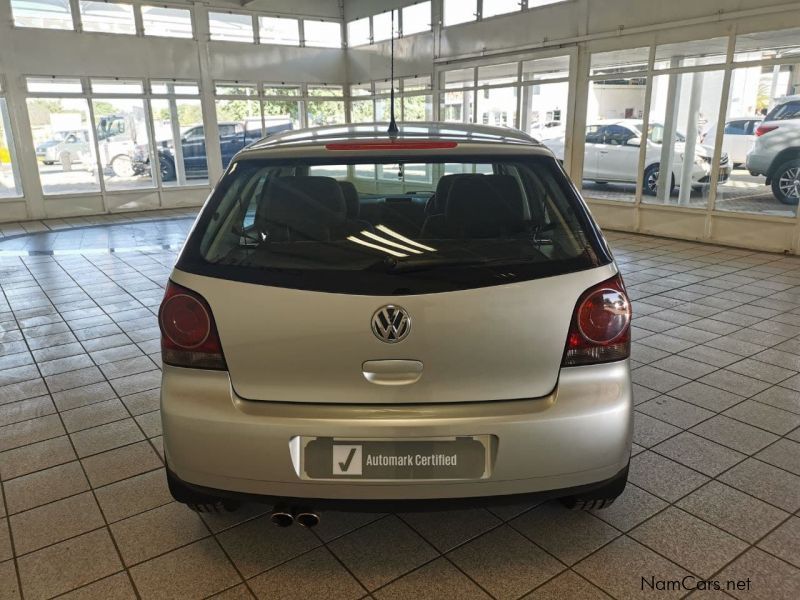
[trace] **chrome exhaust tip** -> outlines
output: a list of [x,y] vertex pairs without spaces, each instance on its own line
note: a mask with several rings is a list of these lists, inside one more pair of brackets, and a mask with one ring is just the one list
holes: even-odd
[[271,513],[270,519],[276,526],[284,528],[292,525],[295,519],[291,512],[283,506],[276,506]]
[[312,528],[318,525],[320,521],[320,518],[318,514],[309,510],[303,510],[295,513],[294,520],[300,525],[307,528]]

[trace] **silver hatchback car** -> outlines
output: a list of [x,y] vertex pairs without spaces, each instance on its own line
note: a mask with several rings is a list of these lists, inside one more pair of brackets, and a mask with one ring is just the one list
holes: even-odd
[[407,510],[457,503],[518,502],[521,495],[548,493],[579,509],[608,506],[625,489],[633,428],[629,357],[631,308],[618,268],[588,209],[550,151],[525,134],[507,129],[451,124],[401,124],[399,135],[387,136],[384,125],[353,125],[289,132],[260,141],[237,155],[200,213],[172,273],[159,314],[164,362],[161,402],[168,481],[174,498],[200,511],[233,506],[249,496],[272,503],[275,523],[316,525],[319,509],[386,510],[389,504]]

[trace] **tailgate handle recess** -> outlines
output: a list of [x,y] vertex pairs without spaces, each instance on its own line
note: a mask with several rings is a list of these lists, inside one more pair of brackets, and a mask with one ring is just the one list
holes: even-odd
[[421,378],[423,371],[423,362],[415,360],[405,360],[392,359],[388,360],[379,360],[367,361],[362,364],[362,372],[366,380],[377,385],[390,385],[395,386],[412,384],[416,382]]

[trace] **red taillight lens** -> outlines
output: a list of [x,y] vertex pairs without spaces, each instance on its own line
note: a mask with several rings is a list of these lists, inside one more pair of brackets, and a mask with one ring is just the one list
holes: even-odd
[[580,298],[574,310],[562,366],[576,366],[621,360],[630,357],[630,339],[631,307],[621,277],[618,275],[587,290]]
[[755,134],[758,138],[777,129],[780,128],[776,125],[760,125],[756,130]]
[[165,364],[191,368],[223,370],[227,368],[212,312],[204,298],[198,294],[169,281],[159,312],[159,323],[161,334],[162,359]]

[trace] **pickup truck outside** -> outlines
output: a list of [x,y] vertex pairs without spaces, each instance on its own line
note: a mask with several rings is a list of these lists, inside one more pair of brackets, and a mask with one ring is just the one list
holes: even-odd
[[[290,130],[294,127],[289,119],[267,119],[262,132],[261,119],[249,119],[242,122],[218,122],[223,167],[227,167],[234,155],[250,144],[266,136],[282,131]],[[195,125],[186,130],[181,137],[181,149],[185,175],[188,180],[208,177],[208,166],[205,134],[203,125]],[[177,180],[176,154],[171,140],[156,142],[162,181],[168,182]],[[149,170],[149,158],[146,146],[139,146],[134,157],[135,168],[142,171]]]

